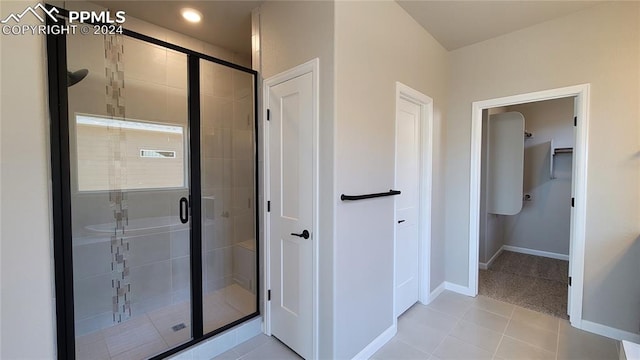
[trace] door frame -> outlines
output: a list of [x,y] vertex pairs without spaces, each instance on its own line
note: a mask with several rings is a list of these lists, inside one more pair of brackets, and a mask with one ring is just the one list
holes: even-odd
[[[412,102],[420,107],[420,168],[419,172],[420,178],[420,191],[418,224],[419,230],[418,265],[419,301],[423,304],[429,304],[430,285],[431,226],[432,198],[432,192],[433,144],[433,99],[414,89],[400,82],[396,82],[396,95],[394,141],[394,164],[397,154],[397,136],[396,132],[399,103],[401,99]],[[395,199],[394,201],[394,251],[393,304],[394,324],[397,324],[396,307],[396,262],[397,220],[395,210]],[[394,185],[397,181],[395,165],[394,165]]]
[[269,101],[269,94],[270,88],[277,85],[300,76],[310,73],[312,74],[312,129],[313,133],[312,150],[312,177],[313,181],[312,188],[312,215],[313,223],[310,230],[312,237],[312,330],[313,358],[318,358],[318,344],[319,296],[318,292],[319,284],[319,240],[321,236],[319,224],[319,153],[318,149],[319,143],[319,59],[315,58],[307,62],[273,76],[263,81],[262,119],[263,123],[263,150],[264,158],[263,191],[265,195],[263,199],[263,205],[265,220],[263,224],[264,238],[264,287],[262,291],[264,302],[264,334],[271,336],[271,305],[268,300],[268,292],[271,286],[271,275],[270,271],[271,261],[270,231],[271,219],[270,212],[266,211],[271,196],[270,189],[271,178],[270,157],[269,121],[267,119],[267,112]]
[[569,261],[570,271],[572,282],[570,293],[570,321],[572,326],[580,328],[582,324],[582,305],[583,293],[586,226],[587,192],[587,175],[590,83],[578,85],[473,102],[472,106],[471,139],[470,184],[469,260],[469,284],[466,295],[474,296],[478,295],[479,247],[479,232],[481,176],[482,115],[484,109],[570,97],[575,97],[576,120],[576,126],[574,150],[574,167],[572,171],[572,195],[576,200],[571,212],[570,239],[572,250]]

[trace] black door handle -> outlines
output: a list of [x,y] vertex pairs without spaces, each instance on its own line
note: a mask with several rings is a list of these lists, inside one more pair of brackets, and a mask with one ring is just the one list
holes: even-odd
[[405,222],[405,220],[400,220],[399,219],[398,224]]
[[189,209],[188,201],[186,197],[182,197],[180,200],[179,204],[180,208],[180,222],[184,224],[188,222],[189,213]]
[[291,235],[300,237],[306,239],[308,239],[310,237],[310,233],[306,230],[303,230],[303,232],[301,234],[291,233]]

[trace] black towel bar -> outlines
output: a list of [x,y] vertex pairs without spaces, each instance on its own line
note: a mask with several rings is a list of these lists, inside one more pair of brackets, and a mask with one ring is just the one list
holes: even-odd
[[372,198],[390,196],[397,195],[401,194],[401,191],[397,190],[389,190],[388,192],[380,193],[376,193],[361,195],[348,195],[342,194],[340,198],[343,201],[348,201],[348,200],[352,201]]

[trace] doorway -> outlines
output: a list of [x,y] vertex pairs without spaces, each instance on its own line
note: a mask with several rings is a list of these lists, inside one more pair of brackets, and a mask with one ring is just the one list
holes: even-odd
[[414,304],[419,301],[424,304],[428,303],[430,271],[429,267],[431,236],[431,207],[433,132],[433,99],[397,81],[396,89],[395,180],[395,187],[402,192],[395,198],[394,281],[394,314],[396,319]]
[[561,318],[567,319],[567,309],[571,198],[572,153],[574,145],[574,97],[563,98],[490,109],[483,112],[483,130],[482,187],[480,213],[479,262],[479,294]]
[[318,78],[319,60],[315,59],[264,81],[264,99],[266,119],[264,130],[265,138],[265,202],[266,213],[265,265],[266,289],[265,334],[274,336],[305,359],[317,358],[318,298],[318,243],[321,239],[318,229]]
[[574,114],[575,118],[575,143],[572,151],[573,159],[571,174],[571,200],[569,253],[568,257],[570,262],[569,272],[570,282],[568,294],[568,305],[570,320],[573,326],[579,327],[582,317],[582,305],[584,258],[585,224],[586,210],[585,202],[586,196],[586,156],[588,147],[587,143],[589,84],[581,85],[476,102],[473,103],[472,124],[470,210],[471,220],[470,224],[469,283],[469,291],[471,295],[478,295],[478,282],[481,192],[482,177],[481,173],[482,155],[483,111],[493,108],[509,106],[547,100],[566,98],[575,98]]

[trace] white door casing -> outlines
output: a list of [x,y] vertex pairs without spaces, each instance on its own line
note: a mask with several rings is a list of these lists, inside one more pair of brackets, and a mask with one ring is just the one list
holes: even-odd
[[420,172],[420,106],[404,98],[400,98],[397,106],[396,123],[395,188],[403,191],[395,199],[396,226],[395,269],[396,292],[395,313],[396,317],[400,315],[419,300],[419,246]]
[[[418,112],[417,124],[413,121],[413,131],[407,127],[398,127],[398,118],[396,118],[396,160],[399,153],[408,151],[412,159],[402,163],[396,162],[395,188],[403,192],[400,197],[396,197],[396,209],[412,208],[412,210],[401,210],[395,212],[394,255],[394,323],[399,315],[409,306],[415,302],[415,287],[408,287],[402,290],[403,285],[414,284],[410,274],[417,270],[417,300],[425,305],[430,301],[431,212],[432,171],[433,147],[433,99],[399,82],[396,82],[396,117],[400,114],[415,118],[415,112]],[[413,167],[411,176],[417,184],[409,180],[410,185],[403,185],[404,180],[398,177],[398,167]],[[399,145],[399,138],[404,136],[410,137],[413,144],[410,150]],[[417,237],[415,242],[406,243],[401,237],[410,234],[415,237],[417,232]],[[415,218],[415,227],[403,217],[408,213]],[[403,195],[414,198],[410,206],[402,199]],[[406,298],[412,300],[400,300],[404,291],[412,294]],[[405,256],[411,258],[411,264],[404,264]],[[415,170],[415,161],[419,162]],[[412,255],[401,255],[412,252]],[[398,223],[399,219],[406,221]],[[412,132],[414,135],[405,135]]]
[[482,110],[490,108],[569,97],[574,97],[575,115],[577,119],[573,157],[572,184],[572,195],[575,199],[575,206],[571,211],[570,248],[569,270],[572,278],[572,284],[569,288],[569,302],[568,307],[571,325],[578,328],[582,328],[582,307],[586,226],[587,175],[589,113],[589,100],[590,84],[578,85],[487,100],[473,102],[472,106],[470,179],[469,224],[469,255],[468,259],[469,282],[467,287],[461,287],[459,292],[471,296],[476,296],[478,291],[479,247],[480,182],[482,131]]
[[[573,234],[575,225],[574,207],[571,207],[570,225],[569,258],[570,262],[574,258],[573,242],[574,236]],[[578,135],[577,127],[578,109],[578,102],[575,97],[573,102],[574,108],[574,123],[573,134],[574,146]],[[575,181],[572,180],[577,176],[578,176],[576,162],[576,157],[572,157],[572,168],[571,197],[575,199]],[[567,305],[567,315],[571,316],[572,296],[571,285],[572,287],[572,280],[567,283],[568,298]],[[572,268],[571,263],[569,263],[568,273],[569,279],[572,279]]]
[[266,295],[272,296],[265,309],[265,332],[276,337],[306,359],[317,358],[317,243],[318,236],[317,223],[317,125],[317,107],[318,103],[317,80],[317,59],[265,80],[265,105],[270,118],[265,123],[265,190],[268,212],[266,218],[266,267]]

